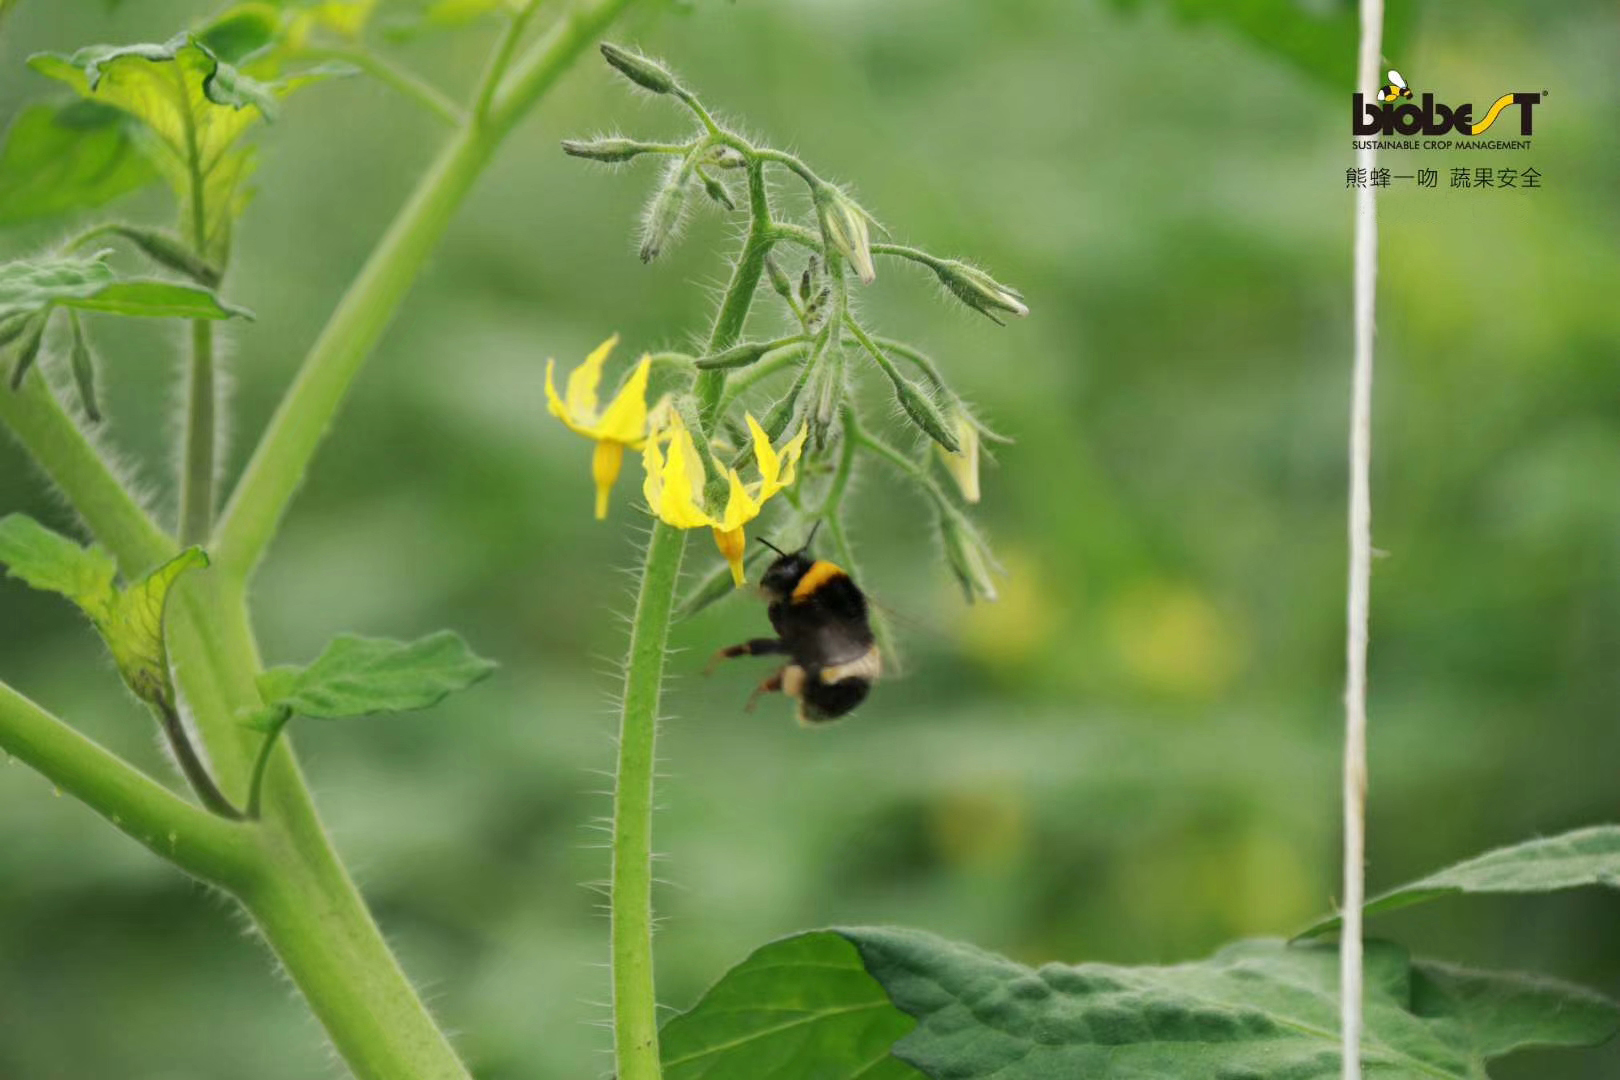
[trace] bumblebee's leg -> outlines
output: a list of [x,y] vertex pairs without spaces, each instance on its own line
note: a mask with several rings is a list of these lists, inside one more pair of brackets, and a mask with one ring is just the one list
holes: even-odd
[[801,665],[790,663],[779,669],[757,687],[750,696],[745,711],[752,712],[761,696],[768,693],[780,692],[794,699],[801,699],[806,679],[806,671]]
[[713,656],[705,669],[705,674],[711,674],[722,660],[743,656],[755,656],[781,654],[787,653],[787,646],[782,640],[775,638],[756,638],[740,644],[722,648]]
[[745,711],[750,713],[754,711],[761,696],[768,693],[774,693],[783,691],[784,673],[788,668],[779,669],[757,686],[750,696],[745,707]]

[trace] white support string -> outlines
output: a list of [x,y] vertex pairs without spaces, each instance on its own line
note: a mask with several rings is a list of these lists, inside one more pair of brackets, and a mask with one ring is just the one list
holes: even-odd
[[[1361,1080],[1360,1048],[1363,1028],[1362,914],[1365,892],[1365,811],[1367,780],[1367,725],[1366,702],[1371,546],[1370,463],[1377,257],[1376,187],[1371,183],[1377,155],[1369,139],[1367,148],[1357,149],[1358,175],[1368,178],[1356,190],[1354,249],[1354,358],[1350,440],[1349,553],[1347,616],[1346,734],[1343,787],[1344,821],[1343,912],[1340,950],[1341,984],[1342,1080]],[[1360,38],[1356,84],[1365,101],[1372,101],[1379,86],[1382,51],[1383,0],[1360,0]]]

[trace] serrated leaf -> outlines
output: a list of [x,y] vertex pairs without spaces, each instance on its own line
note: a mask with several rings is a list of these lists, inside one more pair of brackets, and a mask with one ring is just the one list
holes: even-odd
[[438,703],[451,692],[467,688],[488,676],[496,665],[473,654],[465,642],[453,632],[442,631],[411,643],[346,635],[335,638],[315,661],[306,667],[284,666],[266,671],[258,680],[260,695],[267,707],[282,707],[300,715],[333,719],[423,709]]
[[95,621],[126,683],[142,700],[172,707],[175,699],[168,665],[164,622],[169,594],[176,579],[187,569],[208,567],[210,559],[202,549],[193,546],[157,568],[136,584],[116,592],[106,614]]
[[915,1069],[890,1055],[890,1047],[916,1025],[892,1005],[882,987],[868,974],[854,945],[837,933],[819,931],[767,944],[728,972],[693,1009],[669,1020],[661,1029],[659,1041],[665,1080],[756,1080],[760,1077],[815,1077],[819,1080],[906,1080],[921,1077]]
[[[1353,90],[1359,26],[1356,0],[1245,0],[1241,4],[1223,0],[1168,0],[1164,5],[1187,22],[1223,25],[1254,44],[1285,59],[1311,79],[1348,94]],[[1416,4],[1389,4],[1385,11],[1383,52],[1394,58],[1402,54]],[[1115,6],[1127,9],[1144,6],[1149,0],[1114,0]]]
[[221,60],[234,65],[276,41],[280,32],[282,17],[276,5],[262,2],[240,4],[225,11],[197,29],[195,36],[197,41]]
[[160,176],[131,137],[126,116],[119,110],[78,99],[65,104],[34,104],[19,112],[0,143],[0,227],[96,207],[155,182]]
[[86,257],[54,256],[0,264],[0,323],[20,314],[45,311],[54,306],[132,316],[222,319],[235,316],[252,317],[250,312],[221,301],[212,291],[196,286],[163,281],[121,280],[107,261],[107,252]]
[[86,548],[42,526],[26,515],[14,514],[0,520],[0,560],[11,574],[34,588],[59,593],[73,602],[88,616],[107,645],[127,685],[141,700],[172,709],[175,697],[167,660],[164,625],[168,597],[174,581],[188,569],[208,566],[208,556],[199,548],[188,548],[126,589],[115,585],[116,567],[111,556],[97,547]]
[[[1363,913],[1372,915],[1459,894],[1515,894],[1548,892],[1588,886],[1620,887],[1620,826],[1608,825],[1587,828],[1500,848],[1377,896],[1366,903]],[[1339,915],[1323,919],[1300,934],[1302,938],[1324,934],[1341,926]]]
[[1604,996],[1561,981],[1526,975],[1476,971],[1431,961],[1415,961],[1412,968],[1412,1010],[1419,1015],[1458,1025],[1463,1042],[1488,1060],[1532,1045],[1591,1046],[1607,1041],[1615,1032],[1615,1003]]
[[[935,1080],[1139,1080],[1146,1077],[1206,1077],[1224,1080],[1335,1080],[1339,1075],[1337,950],[1325,945],[1290,946],[1278,941],[1242,941],[1203,961],[1167,967],[1051,964],[1035,970],[989,953],[913,930],[861,928],[811,932],[764,947],[724,976],[694,1008],[666,1023],[659,1042],[671,1080],[740,1080],[763,1076],[791,1080],[926,1076]],[[1487,1060],[1527,1046],[1588,1046],[1612,1037],[1620,1021],[1616,1004],[1583,989],[1539,978],[1410,962],[1403,948],[1384,942],[1367,943],[1364,1064],[1379,1080],[1482,1080]],[[851,946],[862,970],[850,969]],[[885,1054],[882,1039],[897,1039]]]
[[101,610],[113,589],[117,571],[113,557],[98,547],[87,548],[45,527],[26,515],[11,514],[0,519],[0,564],[7,566],[8,574],[35,589],[61,594],[88,611]]
[[226,263],[232,226],[250,196],[245,183],[253,168],[252,150],[240,144],[243,136],[257,120],[273,118],[278,98],[311,81],[308,76],[264,84],[223,61],[196,37],[184,33],[163,44],[85,47],[70,55],[41,52],[28,61],[36,71],[69,84],[86,98],[121,110],[141,123],[139,144],[182,201],[182,221],[201,223],[201,255],[216,266]]

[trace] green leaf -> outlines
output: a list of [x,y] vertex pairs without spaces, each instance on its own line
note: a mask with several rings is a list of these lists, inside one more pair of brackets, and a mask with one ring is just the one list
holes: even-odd
[[0,227],[97,207],[158,180],[158,173],[132,140],[127,119],[121,111],[89,101],[73,101],[66,104],[34,104],[21,111],[9,127],[0,148]]
[[[1220,23],[1258,46],[1281,57],[1314,80],[1349,95],[1354,87],[1359,28],[1356,0],[1165,0],[1166,6],[1189,23]],[[1383,53],[1399,59],[1407,41],[1415,3],[1389,4],[1385,12]],[[1144,6],[1147,0],[1114,0],[1116,7],[1129,9]]]
[[277,41],[282,21],[279,9],[274,4],[260,2],[240,4],[218,15],[196,31],[196,41],[221,60],[235,65]]
[[[998,956],[914,930],[861,928],[811,932],[767,946],[730,971],[689,1011],[667,1022],[659,1039],[669,1080],[738,1080],[766,1076],[781,1080],[928,1077],[938,1080],[1140,1080],[1147,1077],[1196,1077],[1214,1080],[1335,1080],[1338,1076],[1338,951],[1327,945],[1290,946],[1278,941],[1242,941],[1203,961],[1167,967],[1053,964],[1034,970]],[[1620,1008],[1590,991],[1549,980],[1412,962],[1398,945],[1374,941],[1367,944],[1364,1060],[1370,1075],[1385,1080],[1483,1080],[1487,1061],[1525,1046],[1593,1046],[1620,1028]]]
[[234,316],[251,317],[250,311],[222,302],[215,293],[201,287],[164,281],[120,280],[107,261],[108,252],[87,257],[55,256],[0,264],[0,323],[21,314],[47,311],[54,306],[132,316],[222,319]]
[[35,589],[61,594],[88,611],[92,608],[99,610],[113,590],[117,572],[113,557],[100,548],[87,548],[46,528],[26,515],[12,514],[0,519],[0,563],[6,566],[9,574]]
[[659,1038],[665,1080],[756,1080],[760,1077],[814,1077],[824,1080],[902,1080],[920,1077],[916,1070],[890,1055],[890,1047],[916,1025],[892,1005],[882,987],[867,972],[854,945],[837,933],[817,931],[765,945],[726,974],[693,1009],[666,1021]]
[[[1592,827],[1500,848],[1399,887],[1370,900],[1363,909],[1367,916],[1459,894],[1520,894],[1549,892],[1596,885],[1620,888],[1620,825]],[[1298,935],[1302,938],[1316,936],[1337,929],[1342,923],[1338,915],[1320,921]]]
[[168,665],[164,624],[168,599],[173,583],[187,569],[208,567],[210,559],[202,549],[193,546],[157,568],[135,585],[117,591],[105,614],[94,621],[112,653],[126,684],[143,700],[172,708],[175,698]]
[[[258,118],[273,119],[278,98],[313,80],[307,75],[271,84],[252,79],[221,59],[197,38],[184,33],[161,45],[89,46],[70,55],[42,53],[29,58],[34,70],[68,84],[88,99],[122,110],[142,124],[140,144],[182,202],[182,217],[199,235],[200,255],[215,265],[227,262],[232,226],[250,195],[245,183],[253,168],[252,151],[239,143]],[[234,47],[245,43],[247,33],[226,34]]]
[[1604,1042],[1615,1033],[1615,1003],[1600,995],[1566,983],[1525,975],[1473,971],[1446,964],[1418,960],[1412,967],[1412,1008],[1420,1016],[1449,1020],[1460,1027],[1463,1041],[1487,1059],[1533,1045],[1591,1046]]
[[284,708],[301,715],[332,719],[422,709],[438,703],[451,692],[464,689],[488,676],[496,665],[475,655],[457,634],[445,630],[411,643],[346,635],[334,639],[314,662],[305,667],[282,666],[265,672],[257,683],[265,706]]
[[0,520],[0,559],[11,575],[40,590],[55,592],[74,602],[89,617],[107,645],[128,687],[145,702],[172,709],[175,697],[168,665],[164,629],[167,600],[173,583],[185,570],[209,565],[208,556],[199,548],[189,548],[125,589],[115,585],[116,567],[111,556],[97,547],[86,548],[45,528],[24,515],[12,514]]

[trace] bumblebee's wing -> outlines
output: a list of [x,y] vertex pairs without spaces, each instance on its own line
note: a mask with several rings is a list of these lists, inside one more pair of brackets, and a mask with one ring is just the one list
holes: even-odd
[[1390,84],[1402,90],[1408,89],[1407,85],[1397,70],[1391,69],[1388,73]]

